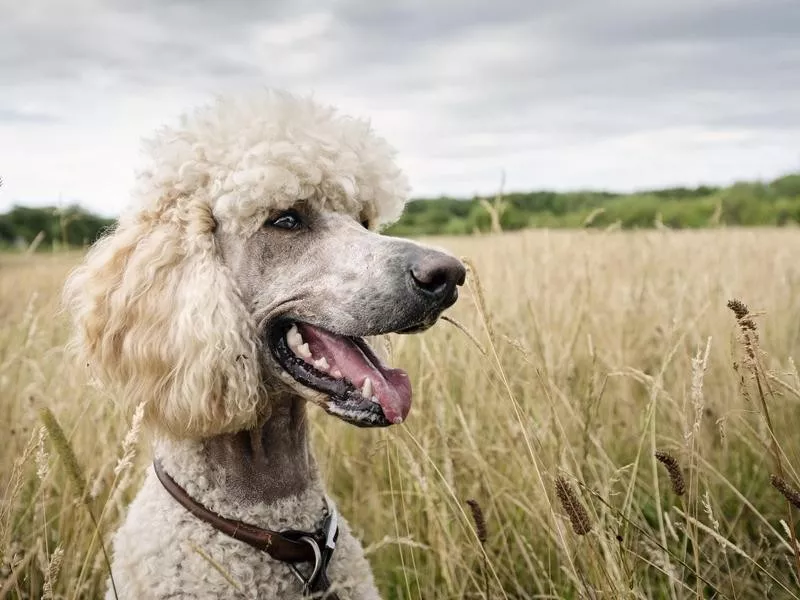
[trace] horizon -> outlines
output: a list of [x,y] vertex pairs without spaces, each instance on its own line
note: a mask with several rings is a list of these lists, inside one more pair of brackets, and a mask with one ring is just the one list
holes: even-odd
[[[725,184],[718,185],[701,183],[697,185],[685,186],[681,185],[656,188],[645,188],[626,191],[594,188],[568,189],[561,190],[544,188],[527,190],[513,189],[502,191],[501,198],[517,195],[521,196],[552,193],[558,195],[584,194],[608,195],[612,197],[647,196],[672,191],[696,191],[707,188],[711,194],[739,184],[752,185],[759,184],[766,185],[789,176],[800,175],[800,170],[779,174],[775,177],[745,180],[735,180]],[[77,208],[86,211],[88,215],[107,220],[117,220],[121,213],[106,213],[93,210],[77,202],[66,202],[61,204],[45,202],[30,204],[13,204],[0,211],[0,215],[7,214],[12,210],[19,207],[29,209],[52,210],[59,210]],[[482,195],[464,196],[445,195],[422,197],[410,196],[406,203],[448,200],[453,200],[461,202],[470,202],[479,199],[491,199],[497,196],[496,192]],[[4,182],[0,175],[0,191]]]
[[57,4],[38,0],[6,9],[0,31],[0,79],[6,83],[0,111],[0,153],[0,213],[15,205],[77,204],[98,215],[117,216],[130,200],[142,139],[217,94],[267,86],[315,96],[345,113],[369,118],[377,132],[398,150],[398,163],[409,176],[412,198],[493,196],[505,171],[505,190],[604,191],[623,194],[674,187],[727,186],[739,181],[769,180],[800,170],[800,57],[795,40],[800,24],[800,4],[791,0],[716,0],[701,6],[688,0],[659,4],[622,0],[611,10],[583,0],[564,5],[548,2],[529,5],[503,0],[488,6],[444,0],[423,3],[416,0],[381,8],[363,0],[324,5],[283,1],[255,6],[243,1],[206,3],[201,9],[175,0],[131,4],[124,0],[70,0]]

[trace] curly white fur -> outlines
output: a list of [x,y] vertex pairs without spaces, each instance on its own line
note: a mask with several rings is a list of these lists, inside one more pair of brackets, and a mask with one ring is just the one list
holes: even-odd
[[[270,505],[240,506],[226,497],[209,475],[201,441],[212,436],[252,428],[268,416],[270,409],[259,356],[264,351],[256,333],[257,327],[220,255],[215,227],[246,235],[259,228],[268,212],[299,202],[353,216],[375,227],[398,218],[407,196],[407,182],[393,161],[393,151],[365,122],[337,115],[333,109],[279,92],[266,91],[246,98],[224,99],[184,117],[178,128],[164,128],[149,145],[151,165],[139,173],[133,204],[114,230],[96,244],[65,285],[65,301],[73,316],[75,334],[72,344],[100,381],[117,389],[118,398],[130,409],[145,400],[145,422],[160,441],[156,449],[167,470],[198,501],[225,516],[269,528],[311,529],[321,516],[323,489],[317,478],[305,492]],[[120,598],[298,598],[300,588],[289,568],[198,521],[172,499],[155,478],[151,469],[115,539],[113,573]],[[341,598],[377,599],[378,595],[360,546],[345,523],[329,574],[341,589]]]
[[408,192],[406,179],[393,162],[393,150],[362,121],[336,115],[333,109],[279,92],[269,91],[244,98],[222,99],[183,118],[181,129],[164,128],[149,146],[152,165],[139,174],[134,206],[121,217],[117,229],[92,247],[84,264],[71,275],[64,294],[74,318],[76,337],[73,344],[101,382],[121,386],[121,399],[130,406],[146,399],[145,422],[173,436],[205,436],[252,427],[268,408],[260,382],[257,344],[251,320],[224,265],[220,262],[213,233],[216,224],[245,233],[258,229],[269,211],[288,207],[300,200],[317,207],[353,215],[376,226],[390,222],[400,215]]

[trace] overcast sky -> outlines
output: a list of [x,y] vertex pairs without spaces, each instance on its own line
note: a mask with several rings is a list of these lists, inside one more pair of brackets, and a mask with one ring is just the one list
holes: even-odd
[[416,196],[485,194],[495,192],[505,169],[507,189],[575,188],[637,189],[678,184],[725,183],[744,178],[770,178],[800,167],[800,0],[411,0],[269,1],[155,0],[0,0],[0,177],[0,212],[15,204],[77,203],[111,216],[127,203],[142,139],[163,123],[172,123],[183,111],[220,93],[262,86],[309,92],[349,113],[370,117],[376,129],[398,149]]

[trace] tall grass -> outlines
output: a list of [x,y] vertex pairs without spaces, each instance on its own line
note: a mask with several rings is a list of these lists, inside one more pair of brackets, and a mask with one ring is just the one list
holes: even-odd
[[[433,241],[470,260],[469,283],[451,317],[423,335],[391,337],[393,361],[408,370],[414,383],[414,406],[407,424],[385,430],[357,430],[312,410],[315,446],[332,493],[366,547],[380,586],[386,598],[800,598],[797,556],[792,552],[800,508],[800,376],[795,365],[800,345],[800,237],[792,229],[700,232],[525,232]],[[137,487],[149,453],[143,439],[129,435],[130,419],[87,380],[85,370],[64,360],[65,321],[55,314],[58,290],[77,255],[0,257],[0,410],[5,428],[0,453],[0,597],[101,597],[108,578],[103,549]],[[38,415],[47,408],[65,435],[76,464],[70,460]],[[740,299],[750,309],[744,317],[726,307],[729,300]]]

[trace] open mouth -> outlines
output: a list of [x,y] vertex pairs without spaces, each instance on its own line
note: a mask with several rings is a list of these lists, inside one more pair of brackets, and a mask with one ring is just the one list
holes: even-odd
[[270,345],[273,355],[284,370],[294,379],[306,387],[328,395],[328,400],[324,406],[326,411],[352,424],[364,427],[386,426],[403,422],[407,416],[411,405],[411,386],[407,375],[403,370],[390,368],[383,364],[362,338],[340,335],[306,323],[296,321],[283,323],[273,328],[270,338]]

